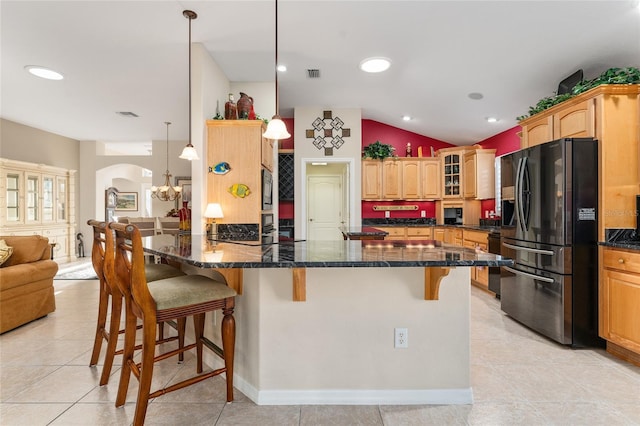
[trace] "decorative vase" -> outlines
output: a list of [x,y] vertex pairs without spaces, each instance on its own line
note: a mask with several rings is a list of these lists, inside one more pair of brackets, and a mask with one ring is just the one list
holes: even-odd
[[237,103],[237,111],[238,119],[249,119],[249,116],[252,109],[253,99],[246,94],[240,91],[240,97]]
[[251,120],[256,120],[257,117],[255,112],[254,109],[254,102],[252,97],[248,97],[251,101],[251,105],[248,119]]
[[238,118],[237,110],[237,106],[234,100],[233,94],[230,93],[229,96],[228,100],[225,104],[225,114],[224,118],[227,120],[237,120]]
[[183,201],[183,207],[179,211],[179,232],[191,232],[191,210],[188,206],[188,201]]

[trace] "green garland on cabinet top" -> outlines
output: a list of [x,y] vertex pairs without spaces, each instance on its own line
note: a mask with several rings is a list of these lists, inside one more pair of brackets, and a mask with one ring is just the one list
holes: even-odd
[[640,70],[635,67],[628,67],[626,68],[610,68],[599,76],[591,80],[584,80],[576,84],[570,93],[546,97],[542,99],[534,106],[529,107],[528,115],[519,116],[515,119],[522,121],[549,108],[587,91],[595,87],[605,84],[623,84],[627,85],[640,83]]
[[379,141],[376,142],[364,147],[363,154],[364,159],[368,158],[373,159],[382,159],[390,157],[395,157],[394,153],[395,149],[392,145],[383,144]]

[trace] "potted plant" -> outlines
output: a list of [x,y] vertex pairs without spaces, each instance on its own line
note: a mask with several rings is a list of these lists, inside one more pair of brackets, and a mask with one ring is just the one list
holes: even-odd
[[378,159],[382,160],[382,159],[390,157],[395,157],[394,153],[395,149],[392,145],[384,144],[377,140],[376,142],[364,147],[363,154],[363,158]]
[[570,93],[546,97],[542,99],[534,106],[529,106],[529,114],[517,117],[517,121],[521,121],[575,96],[585,92],[602,84],[640,84],[640,69],[633,67],[625,68],[610,68],[597,77],[591,80],[584,80],[576,84]]

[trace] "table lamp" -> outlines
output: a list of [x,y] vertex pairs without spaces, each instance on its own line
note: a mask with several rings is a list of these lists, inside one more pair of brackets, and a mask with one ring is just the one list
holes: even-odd
[[[209,203],[206,208],[204,213],[204,217],[207,218],[206,231],[207,239],[212,240],[217,233],[215,219],[224,217],[221,207],[220,203]],[[213,219],[210,222],[209,219]]]

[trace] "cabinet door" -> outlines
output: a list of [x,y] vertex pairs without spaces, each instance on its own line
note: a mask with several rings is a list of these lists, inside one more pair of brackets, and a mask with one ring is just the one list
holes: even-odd
[[461,198],[462,196],[461,188],[462,182],[462,158],[461,153],[454,153],[443,156],[443,189],[443,198]]
[[421,189],[420,162],[417,160],[404,160],[401,162],[402,166],[402,199],[421,199]]
[[68,199],[69,195],[68,186],[68,178],[59,175],[56,179],[57,186],[56,197],[56,218],[57,222],[64,223],[67,221],[69,204]]
[[363,199],[382,199],[382,162],[378,160],[363,160],[361,165],[362,169],[362,193],[361,195]]
[[563,109],[555,114],[553,118],[554,131],[553,132],[553,139],[568,137],[595,137],[593,100],[589,99],[585,101]]
[[421,160],[421,177],[422,199],[436,200],[441,198],[441,187],[440,178],[441,174],[440,161],[438,158],[430,158]]
[[3,175],[5,187],[6,204],[4,213],[4,218],[7,223],[19,223],[23,222],[24,207],[23,203],[24,201],[22,173],[17,171],[11,171],[7,170]]
[[463,192],[464,198],[477,198],[476,185],[476,173],[477,171],[476,154],[472,152],[464,155],[464,181]]
[[45,175],[42,180],[42,222],[54,222],[55,212],[54,206],[55,200],[55,177],[51,176]]
[[41,180],[39,175],[27,173],[25,176],[25,222],[30,223],[40,222],[40,190]]
[[434,239],[437,241],[444,242],[445,236],[445,229],[443,228],[435,228],[434,231]]
[[383,162],[382,183],[383,198],[397,200],[402,199],[402,176],[401,161],[386,159]]
[[541,144],[553,140],[553,117],[549,115],[526,123],[522,129],[522,148],[530,147],[532,146]]
[[262,141],[261,164],[268,170],[273,172],[274,164],[274,141],[270,139],[266,139],[263,136]]
[[640,354],[640,309],[640,275],[604,269],[602,296],[604,303],[600,305],[603,309],[601,322],[604,326],[601,330],[602,337],[614,343]]

